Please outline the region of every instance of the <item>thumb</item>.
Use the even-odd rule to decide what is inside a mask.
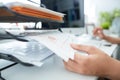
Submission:
[[[92,46],[82,45],[75,44],[71,44],[71,46],[73,49],[85,52],[88,54],[92,54],[96,53],[96,48]]]

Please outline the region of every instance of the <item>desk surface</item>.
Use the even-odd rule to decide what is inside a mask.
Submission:
[[[5,79],[10,80],[81,80],[79,79],[86,80],[95,80],[98,78],[94,76],[88,76],[82,75],[75,73],[69,71],[65,69],[63,64],[63,60],[55,55],[49,58],[45,61],[43,66],[39,67],[34,66],[30,67],[25,66],[18,64],[10,68],[3,71],[2,70],[2,75]],[[13,62],[2,60],[0,60],[0,68],[4,67],[4,64],[6,67],[6,65],[11,63]],[[7,40],[5,41],[0,41],[1,43],[8,42]]]
[[[44,65],[42,67],[38,67],[32,66],[34,67],[29,67],[23,66],[19,64],[3,71],[2,74],[3,77],[8,80],[95,80],[98,78],[95,76],[87,76],[78,74],[68,71],[65,69],[63,64],[62,59],[61,59],[56,56],[52,56],[52,57],[46,60]],[[111,55],[114,51],[117,46],[115,45],[110,46],[112,47],[101,46],[102,51],[103,49],[106,53],[110,53],[107,55]]]
[[[42,67],[34,67],[36,66],[32,67],[26,67],[19,64],[6,70],[2,72],[3,77],[8,80],[81,80],[79,79],[86,80],[95,80],[98,78],[96,77],[90,76],[86,76],[74,73],[71,72],[66,70],[64,67],[62,60],[56,56],[52,56],[54,57],[49,58]]]

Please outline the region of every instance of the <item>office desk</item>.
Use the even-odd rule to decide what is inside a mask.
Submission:
[[[20,64],[18,64],[3,71],[2,72],[2,77],[3,77],[7,80],[81,80],[79,79],[86,80],[93,80],[97,79],[97,77],[89,76],[80,75],[66,70],[64,67],[63,62],[63,60],[55,55],[52,56],[45,61],[42,67],[31,66],[31,67],[24,66]],[[12,62],[4,60],[0,60],[0,65],[1,63],[0,68],[1,68],[7,65],[12,63]]]
[[[3,71],[2,70],[2,75],[5,79],[10,80],[97,80],[97,77],[95,76],[87,76],[78,74],[68,71],[65,69],[63,64],[62,59],[59,58],[55,55],[45,61],[45,64],[41,67],[31,66],[33,67],[28,67],[18,64],[10,68]],[[115,50],[117,46],[118,45],[113,45],[109,47],[107,46],[101,45],[100,49],[104,50],[106,53],[110,53],[107,55],[112,55]]]
[[[74,73],[70,72],[65,69],[63,65],[62,60],[57,57],[58,56],[55,56],[51,57],[49,60],[48,59],[42,67],[34,67],[36,66],[32,67],[26,67],[19,64],[8,69],[2,72],[3,77],[8,80],[96,80],[97,78],[98,77],[88,76],[81,75]]]

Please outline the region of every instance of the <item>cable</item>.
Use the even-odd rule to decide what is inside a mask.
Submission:
[[[7,31],[5,32],[12,37],[12,38],[17,40],[20,41],[24,42],[28,42],[30,41],[23,38],[16,36]]]

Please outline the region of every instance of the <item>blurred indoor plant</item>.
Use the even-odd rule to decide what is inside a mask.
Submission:
[[[112,24],[112,22],[116,17],[120,17],[120,9],[117,8],[115,9],[111,12],[101,12],[100,15],[99,19],[100,21],[100,26],[104,29],[109,29]]]
[[[120,9],[116,8],[115,10],[114,8],[112,15],[113,13],[113,18],[120,17]]]
[[[112,18],[113,18],[111,13],[107,12],[101,12],[100,15],[100,19],[99,17],[100,22],[100,26],[104,29],[109,29],[110,26],[112,22]]]

